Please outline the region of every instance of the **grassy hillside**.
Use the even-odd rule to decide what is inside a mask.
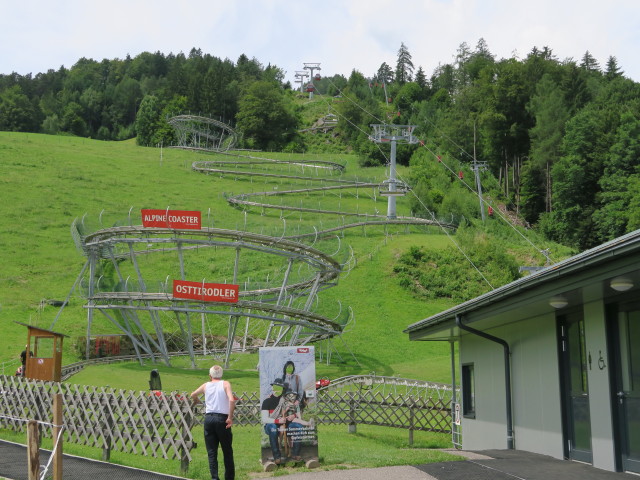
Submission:
[[[18,321],[49,328],[58,312],[58,308],[48,305],[47,300],[64,300],[84,264],[84,257],[75,247],[70,234],[70,226],[74,219],[85,216],[86,224],[109,226],[126,218],[131,208],[134,214],[141,208],[170,208],[202,211],[205,224],[210,220],[216,227],[233,228],[247,224],[253,229],[282,229],[282,223],[277,214],[244,213],[227,205],[223,193],[268,190],[275,187],[264,182],[198,174],[191,170],[192,161],[207,158],[193,153],[170,149],[161,150],[138,147],[132,142],[114,143],[76,138],[2,132],[0,136],[0,207],[2,222],[1,250],[3,270],[0,276],[0,320],[4,333],[0,348],[0,362],[15,360],[26,338],[25,328],[13,322]],[[424,303],[399,287],[392,274],[393,260],[411,245],[436,247],[447,243],[438,232],[428,235],[395,235],[386,239],[382,230],[353,230],[346,233],[342,243],[351,245],[358,264],[337,286],[320,294],[327,303],[338,302],[353,309],[356,321],[343,338],[358,359],[360,366],[350,358],[342,341],[333,341],[347,363],[342,366],[335,355],[331,366],[323,365],[320,373],[335,376],[359,372],[406,376],[442,381],[448,379],[448,346],[409,343],[402,330],[406,325],[448,306],[447,302]],[[70,306],[63,311],[54,329],[70,336],[65,345],[65,364],[76,360],[71,344],[74,337],[86,333],[86,315],[80,296],[74,295]],[[334,155],[328,158],[347,164],[347,175],[360,178],[383,178],[383,169],[359,170],[355,157]],[[287,219],[289,228],[298,223],[309,225],[332,221],[293,215]],[[363,202],[372,202],[367,198],[358,199],[359,204],[345,205],[356,200],[343,198],[342,208],[366,208]],[[423,368],[423,362],[435,354],[442,362],[429,361],[429,369]],[[242,361],[247,369],[255,368],[255,360]],[[148,369],[143,369],[141,387],[145,387]],[[408,214],[407,207],[399,204],[399,213]],[[316,204],[316,198],[303,201]],[[101,332],[98,324],[92,331]],[[377,208],[384,211],[383,202]]]
[[[101,228],[128,221],[128,214],[138,223],[140,208],[166,208],[202,211],[204,225],[277,234],[291,234],[298,228],[307,231],[345,222],[345,218],[285,211],[283,220],[279,211],[250,210],[246,212],[229,207],[224,194],[294,189],[318,186],[312,182],[242,176],[202,175],[191,170],[192,161],[216,158],[182,150],[137,147],[133,141],[114,143],[71,137],[0,132],[0,217],[2,224],[0,251],[3,268],[0,277],[0,322],[4,336],[0,344],[0,362],[10,371],[26,340],[26,329],[14,321],[50,328],[59,310],[48,301],[66,299],[86,259],[76,248],[69,231],[75,218],[84,218],[85,225]],[[321,292],[319,306],[330,317],[338,306],[352,309],[355,319],[340,339],[335,339],[332,346],[341,354],[333,356],[331,364],[318,363],[318,374],[332,377],[369,372],[445,382],[450,378],[448,344],[410,342],[402,331],[407,325],[453,305],[461,294],[435,298],[420,283],[438,274],[439,268],[426,275],[417,268],[397,268],[399,260],[407,262],[407,252],[444,252],[439,258],[418,254],[427,267],[460,256],[457,278],[438,279],[462,292],[468,291],[462,282],[481,282],[476,272],[463,260],[449,237],[435,228],[405,235],[405,227],[377,227],[349,229],[339,238],[330,239],[324,248],[331,251],[339,247],[338,258],[345,260],[353,252],[355,268],[343,275],[337,286]],[[507,253],[523,265],[533,260],[531,246],[495,223],[480,233],[467,229],[456,237],[467,249],[476,248],[489,279],[496,277],[489,269],[501,269],[500,263],[489,264],[498,249]],[[386,199],[361,190],[338,195],[308,194],[271,198],[288,205],[366,212],[386,212]],[[146,389],[150,365],[119,365],[96,367],[70,381],[107,383],[116,388]],[[87,317],[83,298],[76,292],[53,328],[69,336],[65,343],[64,364],[79,360],[72,343],[86,333]],[[347,166],[343,177],[379,181],[384,178],[384,168],[360,168],[354,155],[305,155],[307,159],[333,160]],[[236,355],[231,364],[237,370],[238,390],[256,390],[256,355]],[[269,276],[270,264],[258,259],[240,272],[240,278]],[[151,264],[158,279],[163,279],[174,266],[166,258]],[[197,258],[195,266],[223,276],[224,268]],[[92,333],[116,333],[105,321],[93,323]],[[410,215],[409,198],[399,198],[397,215]],[[186,376],[175,375],[186,380],[165,388],[187,390],[194,385]],[[281,174],[314,175],[314,170],[292,171],[290,166],[281,166]],[[269,154],[272,158],[289,159],[301,157],[288,154]],[[487,285],[482,285],[473,291],[486,291]],[[124,368],[126,376],[113,373]],[[208,366],[212,359],[203,359],[204,366]],[[160,366],[169,375],[172,368]],[[407,173],[401,166],[400,175]]]
[[[141,208],[166,208],[202,211],[205,226],[278,233],[326,227],[345,221],[316,214],[285,213],[255,209],[246,212],[229,207],[224,194],[308,188],[313,183],[304,181],[196,174],[191,168],[192,162],[213,157],[179,150],[137,147],[132,141],[117,143],[76,138],[0,132],[0,306],[0,363],[8,375],[14,371],[26,338],[26,328],[15,321],[50,328],[59,310],[48,301],[66,299],[86,259],[75,247],[69,229],[75,218],[83,218],[88,230],[125,223],[130,212],[135,223]],[[340,339],[334,339],[332,363],[317,361],[317,375],[333,377],[370,372],[441,382],[450,381],[449,344],[432,342],[410,342],[402,330],[409,324],[454,305],[454,296],[434,297],[427,294],[423,283],[438,273],[437,262],[452,262],[457,255],[451,239],[434,227],[420,230],[401,227],[358,227],[316,246],[337,251],[343,261],[352,253],[351,269],[342,275],[337,285],[320,293],[319,310],[328,315],[336,305],[352,309],[355,318]],[[453,458],[432,449],[451,445],[448,435],[416,432],[414,447],[408,448],[405,431],[359,425],[357,435],[348,435],[343,425],[321,428],[322,463],[329,468],[414,464]],[[194,370],[186,358],[173,359],[171,366],[134,362],[90,367],[71,378],[68,382],[146,391],[151,368],[160,370],[164,390],[191,391],[206,379],[206,370],[216,359],[200,358]],[[466,248],[479,247],[480,258],[491,262],[492,252],[503,251],[524,264],[532,260],[529,246],[494,226],[478,232],[468,228],[453,236]],[[285,204],[366,212],[386,211],[386,200],[359,190],[339,195],[309,194],[273,198]],[[82,296],[75,293],[55,324],[54,330],[65,334],[64,363],[78,361],[73,343],[87,331],[87,316]],[[255,444],[258,428],[236,428],[234,439],[239,479],[252,477],[261,469],[256,461]],[[257,354],[232,354],[231,367],[225,373],[237,392],[258,390]],[[346,164],[346,177],[379,181],[384,178],[384,168],[361,169],[354,155],[306,156]],[[176,475],[178,463],[114,452],[114,462]],[[479,282],[472,268],[463,261],[453,268],[459,276],[438,279],[450,288],[468,292],[463,281]],[[240,272],[241,278],[267,275],[272,265],[263,259],[249,262]],[[205,449],[197,448],[188,477],[205,478],[207,473]],[[224,266],[198,256],[186,267],[224,275]],[[169,255],[157,260],[147,260],[159,279],[175,268]],[[64,446],[67,452],[100,459],[100,450],[71,444]],[[116,333],[104,322],[95,321],[91,333]],[[409,200],[398,199],[398,215],[410,215]],[[2,438],[24,442],[24,435],[2,431]],[[269,154],[274,158],[294,158],[285,154]],[[299,174],[281,165],[281,173]],[[296,469],[286,468],[279,473],[292,473]],[[427,267],[433,271],[427,276],[421,269]],[[327,344],[317,346],[326,353]],[[203,434],[196,428],[197,439]]]

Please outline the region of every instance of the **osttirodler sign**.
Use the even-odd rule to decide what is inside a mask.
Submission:
[[[308,468],[318,467],[318,442],[316,420],[315,359],[314,346],[306,347],[265,347],[259,349],[260,393],[262,427],[261,440],[261,460],[265,470],[270,471],[285,463],[304,463]]]
[[[208,302],[218,302],[237,303],[239,295],[239,285],[231,284],[225,284],[198,282],[179,280],[173,280],[173,297],[176,298],[196,300]]]

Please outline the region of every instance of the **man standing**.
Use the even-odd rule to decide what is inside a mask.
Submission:
[[[190,395],[195,404],[201,403],[199,398],[203,393],[205,397],[205,409],[204,432],[205,443],[208,455],[209,465],[212,480],[219,480],[218,473],[218,446],[222,448],[225,468],[225,480],[234,480],[235,472],[232,444],[232,433],[231,429],[235,404],[234,396],[229,382],[222,380],[223,370],[219,365],[213,365],[209,371],[210,381],[203,384]]]
[[[20,353],[21,364],[20,375],[24,377],[26,374],[26,364],[27,358],[31,358],[33,356],[33,352],[29,351],[28,346],[29,345],[25,345],[25,349]]]

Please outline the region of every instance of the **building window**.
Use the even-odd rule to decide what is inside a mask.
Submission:
[[[475,389],[474,368],[474,364],[464,364],[462,367],[462,404],[463,416],[466,418],[475,418]]]

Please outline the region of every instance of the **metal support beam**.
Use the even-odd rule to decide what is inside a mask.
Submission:
[[[229,321],[228,335],[227,342],[227,346],[225,356],[225,368],[229,368],[229,360],[232,350],[233,344],[233,340],[239,319],[239,316],[232,316]]]
[[[59,317],[67,304],[68,304],[69,300],[75,289],[80,282],[89,265],[89,260],[87,260],[82,268],[80,273],[77,277],[72,287],[55,317],[49,329],[52,330],[57,322]]]
[[[94,280],[97,258],[97,254],[93,248],[89,252],[89,284],[88,295],[89,301],[88,301],[87,324],[87,333],[85,346],[86,348],[85,355],[85,359],[89,361],[90,347],[90,339],[93,316],[93,308],[94,302],[93,298],[94,292]]]

